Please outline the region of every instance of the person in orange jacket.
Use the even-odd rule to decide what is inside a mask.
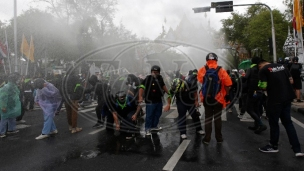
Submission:
[[[206,57],[206,65],[199,69],[197,77],[198,82],[202,84],[202,90],[200,93],[200,100],[203,104],[205,109],[205,130],[206,134],[202,142],[208,145],[211,139],[212,127],[212,121],[214,117],[215,133],[215,137],[218,143],[224,142],[221,131],[222,123],[221,117],[222,111],[230,101],[229,96],[229,90],[232,84],[231,80],[225,69],[217,65],[218,58],[215,53],[209,53]],[[216,89],[213,94],[215,94],[214,97],[208,94],[210,89],[206,87],[206,81],[205,76],[209,75],[214,72],[217,72],[216,76],[218,80],[216,81],[218,85]]]

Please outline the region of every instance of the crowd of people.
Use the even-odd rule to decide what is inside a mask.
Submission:
[[[99,75],[79,76],[74,70],[65,76],[57,75],[47,81],[41,78],[23,78],[17,73],[12,73],[6,78],[1,76],[0,85],[0,114],[1,118],[0,127],[0,137],[4,138],[10,134],[14,134],[20,132],[16,128],[16,122],[25,122],[22,118],[25,111],[32,111],[35,103],[41,107],[44,118],[44,124],[40,135],[36,137],[37,141],[58,133],[54,119],[55,115],[59,114],[64,103],[66,109],[67,119],[69,130],[72,134],[80,132],[82,128],[78,126],[78,109],[82,102],[89,99],[97,99],[96,114],[96,124],[92,125],[93,129],[106,126],[106,130],[124,135],[127,140],[132,138],[140,129],[137,125],[138,118],[145,116],[145,135],[149,136],[163,129],[159,124],[162,113],[170,111],[171,105],[176,105],[178,114],[177,125],[181,139],[187,139],[187,125],[186,120],[188,112],[193,122],[189,127],[195,128],[196,134],[205,136],[201,142],[207,145],[211,142],[212,128],[212,122],[214,122],[215,138],[218,144],[223,142],[221,114],[224,109],[231,113],[235,103],[239,101],[240,112],[238,116],[241,120],[246,111],[254,120],[254,125],[247,128],[259,135],[268,128],[262,121],[261,117],[265,109],[270,129],[270,143],[258,149],[262,152],[278,152],[279,128],[279,118],[286,129],[292,149],[297,157],[303,156],[297,134],[292,122],[290,114],[291,103],[295,98],[297,102],[302,102],[300,94],[302,83],[300,75],[302,67],[298,62],[298,58],[294,57],[291,64],[280,59],[277,63],[269,63],[258,57],[251,58],[252,65],[246,70],[226,70],[218,64],[218,57],[214,52],[206,55],[206,65],[198,69],[191,70],[185,77],[178,71],[170,76],[166,75],[164,80],[159,66],[155,65],[151,67],[151,73],[144,78],[138,77],[134,74],[126,74],[110,78]],[[204,130],[201,122],[199,108],[201,103],[204,107]],[[144,112],[142,106],[146,107]]]

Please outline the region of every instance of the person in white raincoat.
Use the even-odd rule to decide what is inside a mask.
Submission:
[[[58,131],[54,122],[54,118],[56,111],[57,107],[60,105],[61,99],[62,99],[58,89],[52,84],[43,80],[42,78],[39,78],[34,81],[34,85],[37,90],[36,92],[35,101],[40,106],[43,111],[44,119],[44,125],[42,130],[42,134],[35,138],[38,140],[46,138],[53,134],[57,134],[59,132]]]

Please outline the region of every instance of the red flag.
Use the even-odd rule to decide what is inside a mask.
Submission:
[[[2,44],[2,42],[0,42],[0,53],[3,57],[7,57],[7,48],[5,44]]]

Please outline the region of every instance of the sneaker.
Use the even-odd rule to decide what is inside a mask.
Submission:
[[[44,139],[49,137],[49,135],[42,134],[37,137],[34,139],[39,140]]]
[[[243,119],[243,115],[245,114],[240,114],[237,116],[239,119]]]
[[[15,122],[17,123],[15,124],[22,124],[27,122],[24,120],[19,120]]]
[[[259,148],[260,151],[266,153],[275,153],[279,152],[278,147],[273,146],[269,144],[270,145],[267,145],[263,147]]]
[[[231,113],[232,113],[232,109],[229,109],[228,112]]]
[[[258,127],[259,128],[254,131],[255,134],[259,134],[267,129],[267,126],[263,125],[262,125]]]
[[[181,138],[183,139],[187,139],[187,138],[186,134],[181,134]]]
[[[200,130],[196,132],[197,134],[204,135],[205,133],[205,131],[201,130]]]
[[[152,128],[151,131],[161,131],[162,129],[162,127],[155,127],[157,128]]]
[[[5,138],[6,136],[7,135],[4,134],[0,135],[0,138]]]
[[[72,131],[72,126],[69,126],[69,131]]]
[[[150,136],[151,135],[151,131],[149,130],[146,131],[146,136]]]
[[[103,123],[98,122],[92,127],[94,128],[98,128],[103,127]]]
[[[295,157],[304,157],[304,153],[300,152],[299,153],[295,153]]]
[[[202,143],[207,144],[205,145],[209,145],[209,142],[203,140]]]
[[[82,128],[76,127],[77,128],[72,128],[71,134],[72,132],[72,134],[82,131]]]
[[[298,99],[297,98],[297,102],[304,102],[302,100]]]
[[[58,133],[58,130],[57,129],[51,132],[50,131],[50,135],[53,135]]]
[[[19,132],[19,130],[15,130],[11,131],[7,131],[7,134],[15,134]]]

